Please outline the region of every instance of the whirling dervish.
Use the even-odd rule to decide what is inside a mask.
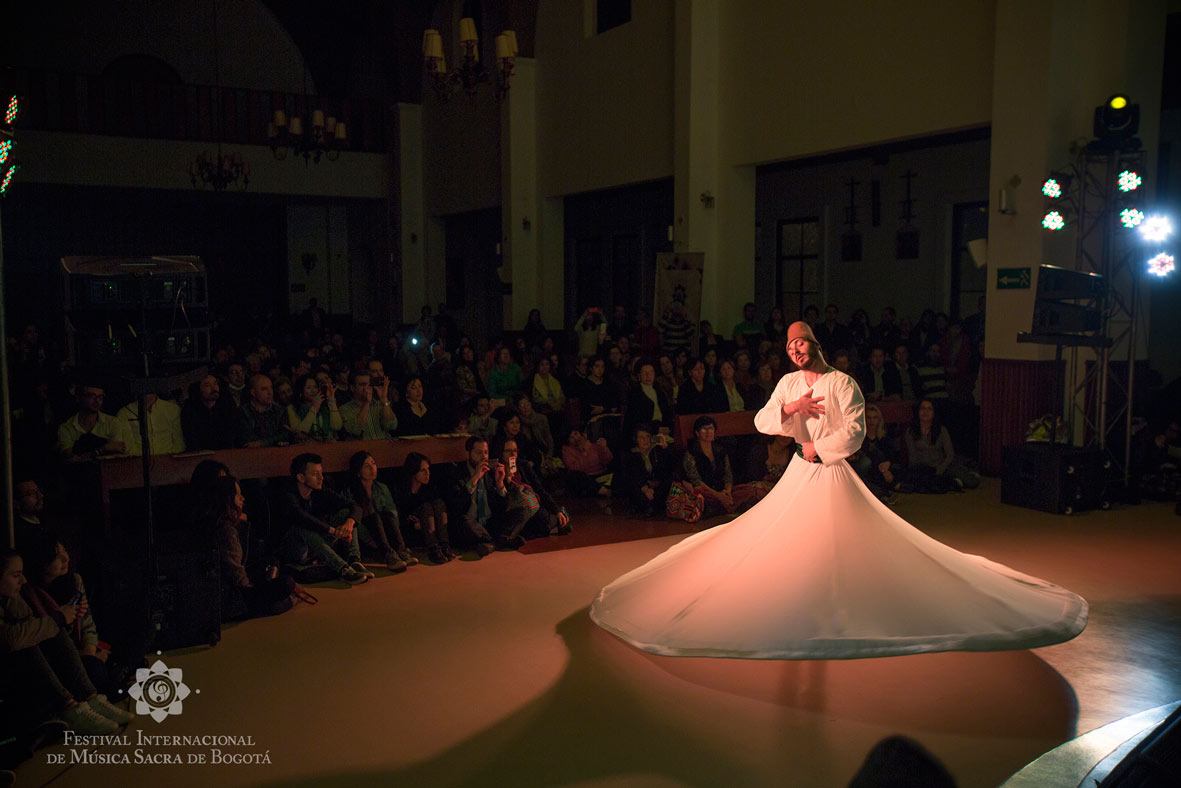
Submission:
[[[1072,592],[979,556],[963,554],[925,535],[878,501],[845,460],[860,448],[864,434],[864,397],[853,378],[827,365],[809,325],[800,321],[789,326],[786,353],[799,370],[784,376],[754,421],[762,433],[794,437],[798,455],[772,490],[759,503],[730,522],[692,535],[642,566],[618,578],[600,591],[589,610],[594,622],[643,651],[672,656],[703,656],[760,659],[847,659],[958,650],[979,651],[1035,648],[1069,640],[1085,629],[1088,611],[1087,601]]]

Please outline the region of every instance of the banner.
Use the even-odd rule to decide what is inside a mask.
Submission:
[[[656,259],[657,272],[653,313],[653,321],[657,326],[661,319],[669,313],[673,302],[680,301],[684,306],[686,319],[694,324],[700,322],[702,277],[704,254],[699,252],[689,253],[676,253],[666,252],[657,254]]]

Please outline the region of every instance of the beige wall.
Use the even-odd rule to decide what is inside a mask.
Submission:
[[[817,3],[768,3],[763,0],[724,0],[720,16],[722,161],[730,164],[765,163],[884,141],[988,124],[991,112],[994,9],[993,0],[859,2],[854,0]]]
[[[536,45],[541,190],[547,195],[560,196],[673,176],[673,57],[674,21],[672,0],[647,0],[632,3],[632,22],[598,35],[585,36],[584,3],[578,0],[541,0],[538,11]]]

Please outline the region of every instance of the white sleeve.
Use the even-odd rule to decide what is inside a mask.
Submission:
[[[843,380],[829,388],[828,397],[825,402],[827,414],[840,413],[840,422],[830,417],[829,422],[831,428],[821,437],[813,441],[815,449],[824,465],[832,465],[850,456],[860,449],[865,433],[864,411],[865,407],[864,398],[856,382],[850,377],[846,375]]]
[[[756,414],[754,418],[754,425],[759,432],[771,435],[791,436],[795,418],[786,416],[782,410],[787,400],[787,387],[788,376],[784,375],[780,380],[768,401]]]

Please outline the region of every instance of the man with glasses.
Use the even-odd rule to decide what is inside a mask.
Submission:
[[[102,412],[105,393],[102,386],[84,381],[76,389],[78,409],[74,416],[58,427],[57,450],[62,458],[68,460],[90,459],[105,454],[124,454],[127,449],[124,425],[113,416]]]

